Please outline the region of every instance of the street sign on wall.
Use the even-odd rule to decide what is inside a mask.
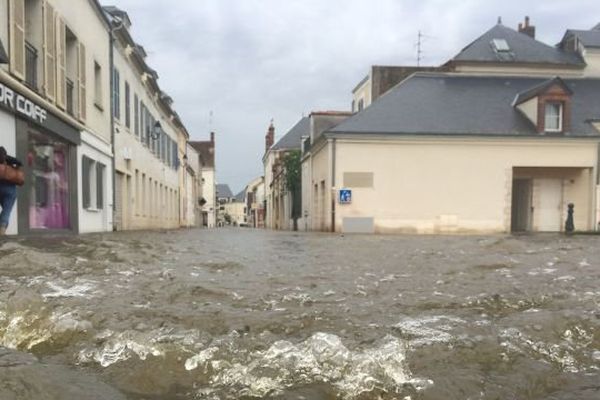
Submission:
[[[351,204],[352,202],[352,190],[348,189],[340,189],[339,192],[339,196],[338,198],[339,204]]]

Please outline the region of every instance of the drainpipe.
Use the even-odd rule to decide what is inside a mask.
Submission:
[[[332,184],[332,213],[331,217],[332,219],[332,223],[331,232],[335,233],[336,228],[335,224],[336,216],[336,195],[335,191],[336,183],[336,139],[334,138],[331,143],[332,147],[332,161],[331,159],[332,164],[331,168],[332,174],[331,180]]]
[[[119,28],[113,27],[111,22],[111,27],[109,31],[109,42],[110,46],[109,53],[109,64],[110,88],[109,92],[110,104],[110,127],[111,131],[112,165],[112,212],[113,210],[112,219],[112,230],[115,231],[117,227],[116,222],[116,163],[115,134],[114,111],[114,98],[113,94],[114,86],[114,31]]]

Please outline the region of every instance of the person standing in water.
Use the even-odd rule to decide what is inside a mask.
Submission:
[[[0,235],[5,235],[8,226],[11,213],[17,197],[17,193],[16,184],[0,179],[0,206],[2,210],[0,213]],[[0,164],[6,164],[15,168],[19,168],[23,165],[19,160],[8,155],[4,147],[0,146]]]

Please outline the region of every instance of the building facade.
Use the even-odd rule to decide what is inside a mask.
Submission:
[[[600,112],[600,80],[597,55],[600,48],[600,26],[587,30],[568,30],[559,46],[550,46],[535,40],[535,30],[527,18],[517,31],[498,24],[466,47],[444,66],[451,72],[412,74],[353,116],[322,131],[313,131],[303,145],[303,200],[308,225],[312,230],[358,233],[488,233],[564,231],[569,205],[574,205],[576,230],[598,230],[600,218],[599,188]],[[357,89],[370,93],[367,78]]]
[[[109,37],[110,25],[97,1],[37,0],[11,0],[0,2],[0,40],[6,47],[9,63],[0,67],[0,142],[13,154],[23,161],[27,183],[18,191],[18,199],[7,233],[74,232],[96,232],[112,230],[113,221],[112,182],[113,177],[110,104]]]
[[[200,201],[201,206],[202,226],[209,228],[213,228],[217,226],[217,213],[218,211],[216,187],[215,152],[215,133],[211,132],[209,141],[193,141],[189,144],[198,152],[201,166],[201,173],[202,197]]]
[[[294,200],[299,213],[301,209],[301,189],[295,194],[296,198],[288,189],[287,180],[287,173],[285,165],[285,158],[295,152],[300,153],[301,149],[302,139],[310,134],[310,117],[304,117],[279,140],[274,144],[270,135],[271,131],[270,128],[266,140],[266,145],[267,149],[263,159],[265,182],[265,225],[267,229],[284,230],[290,230],[294,228],[293,217]],[[298,229],[303,229],[303,225],[301,220],[298,225]]]
[[[188,217],[185,213],[188,170],[185,165],[186,145],[189,136],[178,115],[173,109],[173,100],[161,90],[158,84],[158,74],[147,65],[145,49],[133,40],[130,31],[131,23],[127,13],[115,7],[105,7],[104,11],[110,20],[112,32],[112,88],[111,92],[113,115],[115,153],[114,157],[115,173],[115,230],[174,228],[187,225]]]

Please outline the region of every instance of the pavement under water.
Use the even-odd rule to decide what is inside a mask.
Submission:
[[[69,237],[0,240],[0,400],[87,399],[368,399],[600,399],[600,236],[399,236],[347,236],[224,229],[123,233]]]

